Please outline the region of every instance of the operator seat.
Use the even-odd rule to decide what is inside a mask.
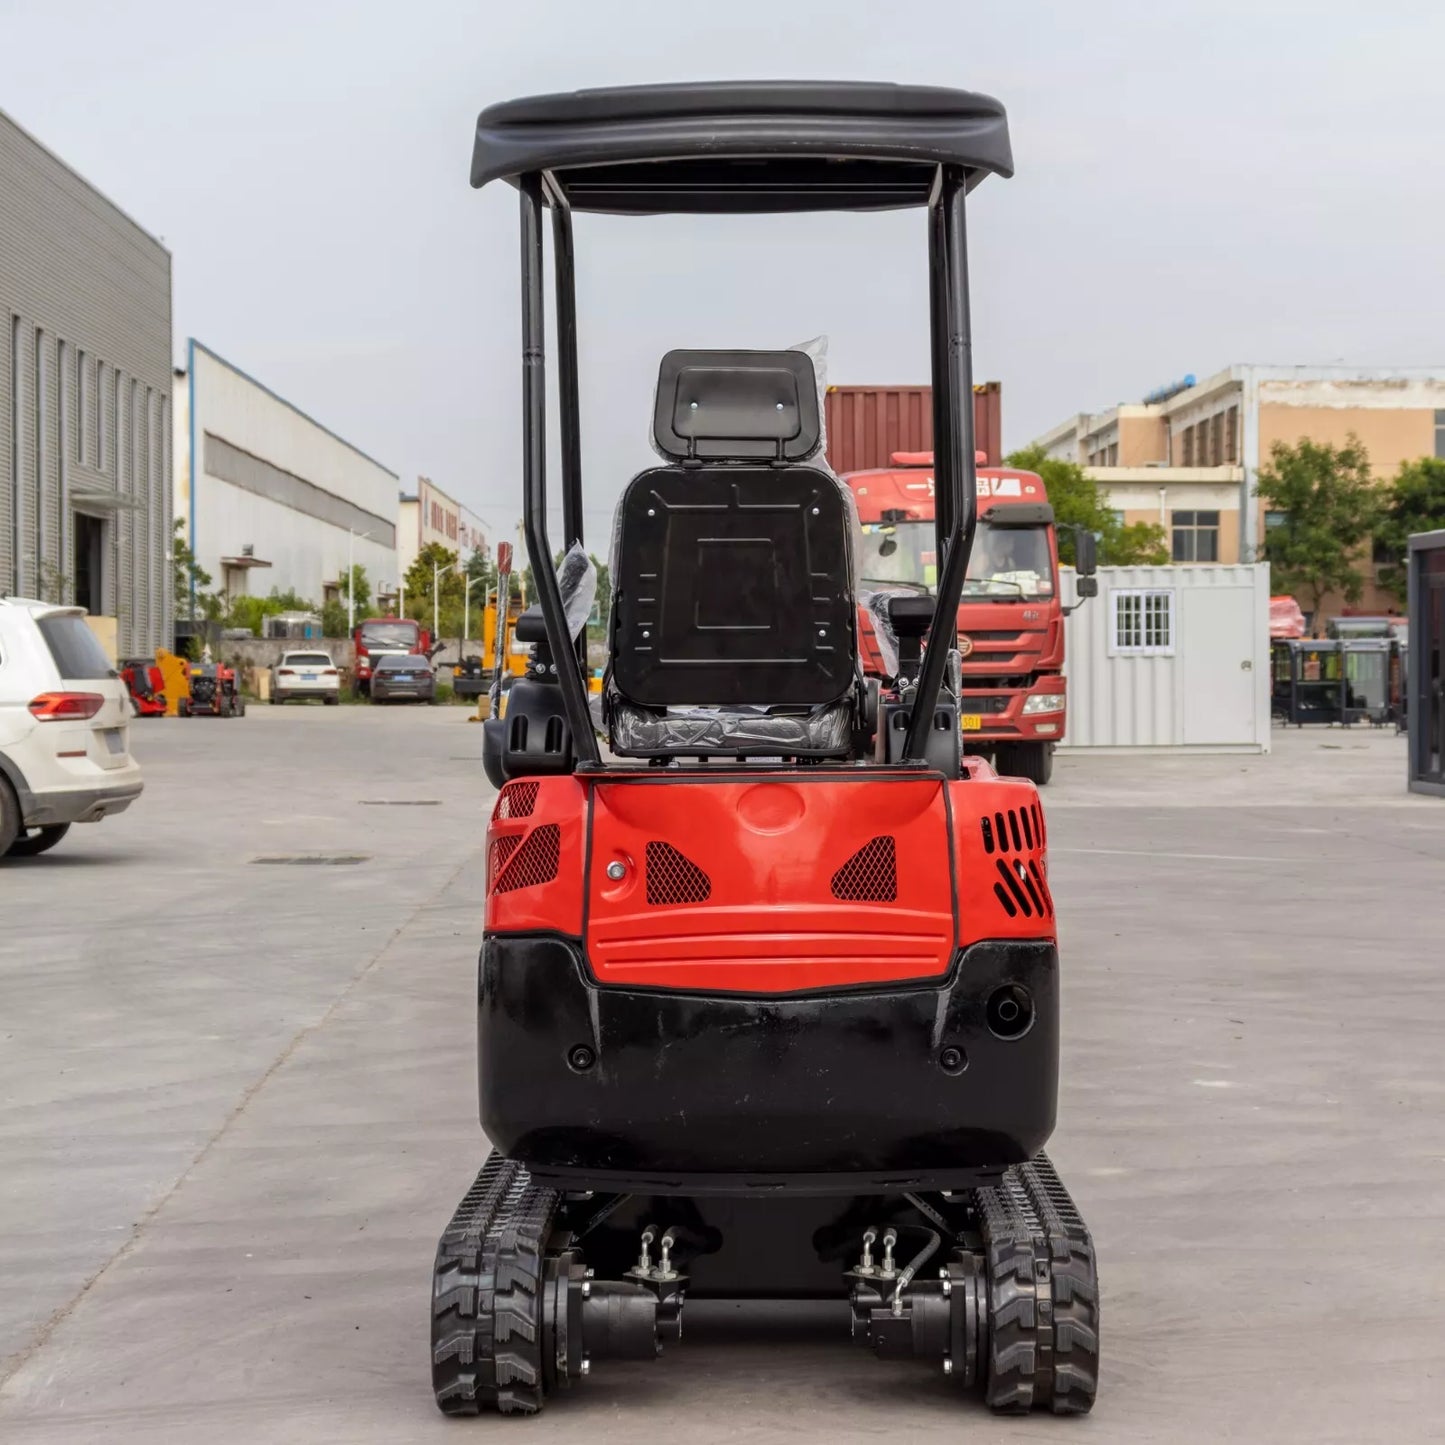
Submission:
[[[804,352],[672,351],[662,360],[654,418],[655,445],[671,464],[644,471],[630,482],[618,503],[613,542],[610,660],[603,707],[612,751],[624,757],[847,757],[853,752],[861,697],[852,566],[853,511],[847,489],[829,470],[804,464],[822,444],[818,396],[812,361]]]

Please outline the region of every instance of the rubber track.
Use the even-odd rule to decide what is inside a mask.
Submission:
[[[436,1403],[445,1414],[474,1415],[491,1406],[503,1413],[536,1413],[543,1405],[541,1346],[541,1286],[544,1248],[558,1200],[558,1192],[533,1184],[525,1168],[492,1152],[439,1240],[434,1270],[432,1325],[432,1372]]]
[[[1094,1250],[1089,1232],[1046,1154],[1027,1164],[1010,1168],[999,1185],[976,1189],[974,1197],[988,1255],[989,1309],[989,1364],[985,1390],[988,1404],[1000,1412],[1019,1413],[1045,1406],[1057,1414],[1081,1414],[1090,1411],[1096,1395],[1099,1345],[1099,1301]]]

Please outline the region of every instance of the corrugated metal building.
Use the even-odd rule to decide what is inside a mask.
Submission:
[[[374,595],[395,590],[399,577],[396,545],[399,486],[396,474],[194,339],[188,343],[188,370],[176,374],[175,515],[182,519],[196,559],[229,598],[292,591],[316,605],[343,592],[348,561],[364,566]]]
[[[1270,746],[1269,569],[1266,564],[1099,568],[1097,596],[1071,612],[1066,621],[1067,748],[1179,748],[1206,751],[1268,752]]]
[[[145,654],[167,638],[170,614],[171,258],[165,247],[0,111],[0,488],[0,590],[82,605],[94,615],[115,618],[120,652]]]

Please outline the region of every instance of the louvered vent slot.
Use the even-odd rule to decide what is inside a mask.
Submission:
[[[832,877],[831,890],[835,898],[844,901],[893,902],[897,895],[896,850],[894,837],[882,835],[872,839],[847,860]]]
[[[999,858],[996,862],[996,868],[1016,908],[1008,908],[1008,903],[1004,903],[1010,917],[1020,913],[1027,918],[1042,912],[1041,904],[1035,892],[1030,902],[1031,884],[1027,892],[1025,886],[1027,882],[1026,875],[1022,880],[1014,869],[1021,865],[1012,865]],[[997,884],[994,891],[1003,897]]]
[[[553,823],[536,828],[526,835],[521,845],[503,866],[493,891],[502,893],[550,882],[557,877],[560,854],[560,825]]]
[[[653,841],[647,843],[645,852],[647,904],[654,906],[705,902],[710,898],[711,884],[709,876],[682,853],[665,842]]]
[[[1029,862],[1029,870],[1035,885],[1043,901],[1044,910],[1048,916],[1054,916],[1054,907],[1052,898],[1045,879],[1045,871],[1036,859]]]
[[[995,847],[993,827],[990,818],[986,815],[981,818],[981,831],[985,852],[990,855],[995,852]]]
[[[494,813],[495,820],[509,820],[525,818],[531,815],[534,810],[541,786],[537,781],[521,781],[508,784],[500,794]]]

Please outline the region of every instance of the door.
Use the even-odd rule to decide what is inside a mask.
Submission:
[[[74,548],[74,603],[93,616],[105,615],[103,579],[106,527],[105,520],[78,511],[74,516],[73,530]]]
[[[1256,600],[1253,587],[1185,587],[1178,589],[1177,604],[1181,613],[1178,655],[1183,681],[1183,742],[1187,745],[1244,745],[1257,743],[1256,677],[1253,665],[1257,644]]]

